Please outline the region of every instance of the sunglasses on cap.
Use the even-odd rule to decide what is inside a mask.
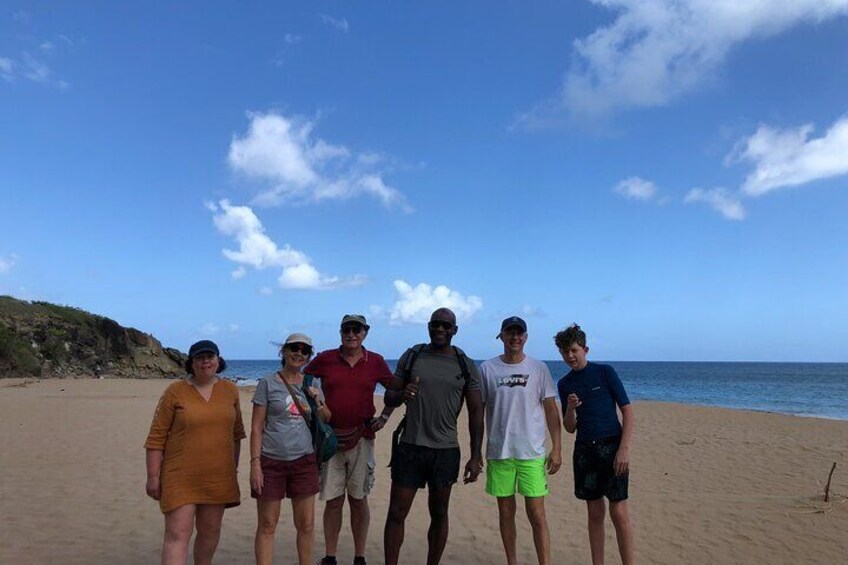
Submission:
[[[357,334],[363,330],[364,326],[361,324],[355,323],[357,324],[346,324],[341,326],[341,333],[344,334],[350,333]]]
[[[435,330],[442,329],[448,331],[454,328],[456,326],[452,322],[440,320],[429,321],[428,325],[429,329]]]
[[[293,343],[289,344],[285,344],[285,348],[292,352],[297,353],[302,353],[303,355],[310,356],[313,352],[312,346],[306,344],[300,343]]]

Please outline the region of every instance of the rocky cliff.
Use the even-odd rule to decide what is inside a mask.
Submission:
[[[175,377],[184,374],[183,365],[186,356],[176,349],[164,348],[156,338],[133,328],[126,328],[111,319],[86,312],[81,309],[42,302],[28,302],[0,295],[0,378],[32,376],[49,377],[98,376],[137,378]]]

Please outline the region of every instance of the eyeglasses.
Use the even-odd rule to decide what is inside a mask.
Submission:
[[[448,321],[436,320],[428,322],[429,329],[434,330],[442,329],[448,331],[454,328],[455,326],[454,324]]]
[[[360,324],[346,324],[341,327],[341,333],[346,334],[350,333],[357,334],[363,330],[364,326]]]
[[[309,356],[313,353],[313,348],[309,345],[301,343],[292,343],[290,344],[286,344],[285,348],[294,353],[300,352],[304,355]]]

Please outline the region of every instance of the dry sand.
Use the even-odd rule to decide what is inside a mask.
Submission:
[[[631,510],[635,528],[637,561],[647,564],[848,564],[848,422],[679,405],[643,402],[635,405],[637,424],[632,453]],[[157,503],[146,497],[143,442],[158,398],[169,382],[162,380],[0,380],[0,517],[0,564],[146,564],[158,562],[163,524]],[[443,560],[445,564],[504,563],[494,500],[485,494],[483,482],[455,486],[451,508],[451,533]],[[551,494],[546,500],[555,564],[590,563],[583,505],[572,497],[570,455],[573,437],[567,436],[564,445],[566,465],[550,480]],[[252,541],[256,518],[255,507],[248,495],[248,457],[242,457],[240,471],[243,505],[226,512],[216,563],[226,564],[252,563]],[[371,497],[372,525],[366,554],[371,563],[382,563],[382,532],[390,483],[386,465],[390,435],[387,430],[378,437],[378,480]],[[400,563],[423,563],[426,553],[427,497],[420,493],[410,515]],[[276,563],[296,563],[290,507],[286,503],[277,534]],[[531,534],[524,515],[519,513],[519,563],[535,563]],[[340,542],[340,563],[352,562],[352,542],[346,519]],[[607,563],[618,563],[612,527],[607,525]],[[323,535],[317,503],[315,557],[323,556]],[[824,485],[833,461],[837,463],[828,504],[823,501]],[[241,392],[244,414],[250,415],[250,390]],[[391,430],[399,419],[396,415],[388,425]]]

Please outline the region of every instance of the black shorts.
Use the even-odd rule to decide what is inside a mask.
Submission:
[[[596,500],[606,496],[612,503],[628,499],[628,487],[629,477],[627,473],[616,476],[614,470],[614,460],[620,444],[620,435],[597,440],[576,442],[574,447],[573,458],[573,465],[575,489],[575,496],[582,500]]]
[[[394,484],[402,487],[420,489],[426,485],[430,488],[441,488],[450,486],[458,481],[461,455],[459,448],[445,448],[439,449],[409,444],[400,441],[396,446],[391,468],[391,478]]]

